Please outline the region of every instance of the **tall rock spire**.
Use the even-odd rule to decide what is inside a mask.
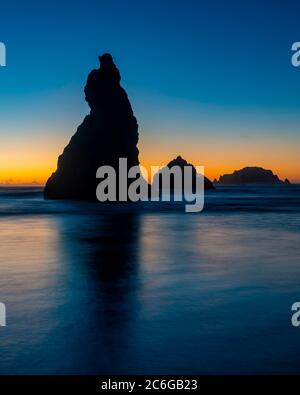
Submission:
[[[99,182],[96,178],[96,172],[99,166],[108,165],[118,169],[119,158],[128,158],[128,168],[139,164],[137,144],[138,140],[138,125],[130,104],[127,94],[120,84],[121,77],[119,71],[115,65],[110,54],[99,55],[100,67],[89,74],[85,89],[85,98],[90,107],[90,113],[85,118],[58,159],[57,170],[49,177],[44,190],[44,197],[52,199],[96,199],[96,187]]]

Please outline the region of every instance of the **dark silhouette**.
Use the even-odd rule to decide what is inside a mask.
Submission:
[[[159,194],[161,197],[162,187],[162,175],[167,168],[170,169],[175,166],[181,167],[182,172],[182,176],[181,180],[182,190],[183,192],[184,182],[184,167],[189,165],[192,169],[192,182],[191,189],[194,194],[196,191],[196,177],[200,177],[199,176],[194,166],[188,162],[180,156],[177,156],[177,158],[171,161],[154,176],[153,181],[153,185],[159,185]],[[204,189],[208,190],[209,189],[214,189],[212,182],[206,177],[204,177]],[[174,188],[174,177],[171,173],[170,182],[170,192],[173,193],[177,191]]]
[[[99,182],[96,178],[96,172],[99,167],[105,165],[111,166],[118,170],[119,158],[128,158],[128,168],[139,164],[137,144],[138,140],[138,125],[130,104],[127,94],[120,84],[121,77],[119,71],[115,65],[110,54],[105,54],[99,57],[101,68],[93,70],[89,75],[85,88],[85,98],[91,109],[90,113],[84,120],[58,159],[57,169],[47,181],[44,191],[44,197],[52,199],[96,199],[96,187]]]
[[[273,174],[272,170],[267,170],[260,167],[246,167],[242,169],[234,171],[232,174],[227,174],[220,176],[219,180],[216,184],[223,185],[232,185],[251,184],[258,185],[256,184],[267,185],[290,184],[289,180],[285,178],[285,181],[280,180],[278,176]]]

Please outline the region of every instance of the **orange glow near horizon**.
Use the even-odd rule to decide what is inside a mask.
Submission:
[[[269,140],[261,139],[259,144],[254,140],[245,142],[241,139],[234,142],[231,140],[222,141],[208,138],[197,141],[192,146],[190,141],[186,141],[173,139],[172,141],[160,141],[159,145],[146,141],[142,141],[140,145],[140,160],[142,165],[145,166],[149,174],[151,165],[163,166],[173,159],[180,155],[190,163],[196,166],[205,166],[205,175],[212,181],[224,174],[229,173],[247,166],[259,166],[271,170],[282,179],[288,178],[291,182],[300,183],[300,162],[298,158],[298,151],[299,143],[291,144],[286,142],[282,139],[274,139],[271,150]]]
[[[57,160],[58,156],[62,151],[65,141],[58,141],[53,139],[49,141],[46,137],[29,136],[24,142],[23,138],[22,141],[15,139],[5,141],[0,148],[0,185],[44,185],[47,179],[56,168]]]
[[[248,166],[259,166],[270,169],[282,179],[286,178],[295,183],[300,182],[300,164],[298,158],[298,142],[293,144],[280,138],[274,139],[270,149],[270,142],[261,138],[258,144],[255,139],[247,141],[240,139],[221,141],[215,138],[197,138],[191,144],[191,139],[175,138],[161,137],[154,138],[144,137],[139,144],[141,166],[142,164],[150,174],[150,166],[164,166],[171,160],[180,155],[189,162],[196,166],[205,166],[205,175],[212,180],[226,173],[231,173],[235,170]],[[57,158],[66,144],[65,139],[46,141],[46,137],[41,139],[32,137],[24,142],[12,141],[0,147],[0,185],[43,185],[52,172],[56,170]]]

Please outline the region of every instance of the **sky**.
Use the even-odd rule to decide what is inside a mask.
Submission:
[[[22,184],[35,183],[43,184],[56,167],[57,158],[89,110],[84,100],[83,88],[90,70],[98,67],[98,55],[107,52],[111,53],[122,77],[122,86],[126,89],[139,125],[139,147],[141,164],[147,167],[154,165],[162,166],[179,155],[195,165],[204,165],[206,175],[212,179],[245,166],[261,166],[272,170],[282,178],[288,177],[292,182],[300,182],[300,162],[299,158],[300,136],[300,69],[291,65],[291,45],[300,39],[299,17],[300,3],[295,0],[236,1],[158,0],[147,1],[135,0],[104,1],[100,0],[70,1],[66,0],[37,2],[32,0],[12,1],[0,4],[0,41],[6,45],[6,67],[0,67],[0,183]]]

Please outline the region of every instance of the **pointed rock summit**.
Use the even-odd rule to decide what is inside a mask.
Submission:
[[[168,169],[172,169],[172,167],[177,166],[181,168],[182,172],[182,176],[181,180],[182,188],[183,190],[184,182],[184,167],[189,165],[192,169],[192,191],[195,192],[196,190],[196,177],[198,177],[199,176],[197,172],[195,167],[191,164],[189,163],[179,155],[176,158],[171,161],[154,176],[153,181],[154,185],[159,185],[159,193],[163,192],[162,187],[162,176]],[[214,189],[213,183],[206,177],[204,177],[204,188],[205,190]],[[174,179],[175,178],[171,177],[170,182],[170,192],[172,193],[176,192],[174,186]]]
[[[99,55],[100,67],[90,72],[84,91],[85,98],[91,110],[73,136],[58,159],[57,170],[49,177],[44,190],[44,197],[52,199],[96,199],[96,187],[99,182],[96,178],[96,171],[100,166],[108,165],[118,169],[119,163],[119,158],[128,158],[128,168],[139,164],[137,144],[138,140],[138,125],[125,90],[120,85],[121,76],[110,54]]]

